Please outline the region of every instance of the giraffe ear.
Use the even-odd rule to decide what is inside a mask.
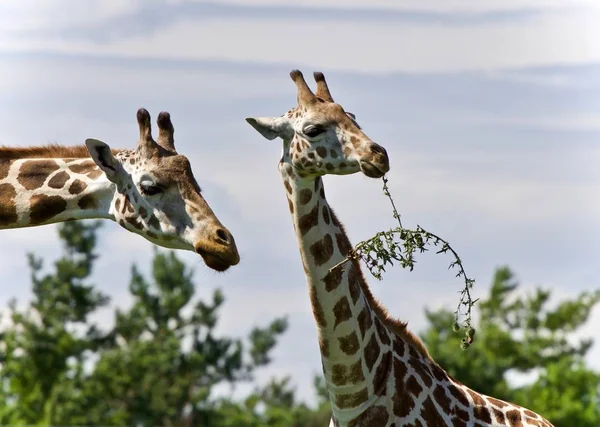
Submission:
[[[289,133],[289,127],[285,125],[289,124],[281,117],[270,118],[268,117],[260,117],[256,118],[246,118],[246,121],[268,140],[272,140],[278,137],[284,138]]]
[[[110,181],[115,182],[117,179],[122,168],[120,163],[114,156],[109,146],[105,143],[99,140],[90,138],[85,141],[86,146],[93,160],[107,176]]]

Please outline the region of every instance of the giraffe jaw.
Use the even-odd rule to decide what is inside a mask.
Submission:
[[[239,255],[236,249],[226,251],[215,248],[210,245],[200,245],[196,247],[195,252],[201,256],[208,267],[219,272],[223,272],[239,263],[240,259]]]
[[[383,171],[372,163],[367,161],[361,161],[360,164],[360,168],[363,174],[371,178],[380,178],[384,176],[387,171]],[[389,170],[389,167],[385,168]]]
[[[223,272],[230,268],[232,264],[228,263],[218,256],[213,254],[210,254],[201,250],[198,250],[197,253],[199,253],[208,267],[218,272]]]

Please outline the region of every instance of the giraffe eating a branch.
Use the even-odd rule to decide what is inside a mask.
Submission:
[[[141,107],[137,113],[140,136],[135,150],[112,149],[105,143],[96,139],[87,139],[84,146],[71,147],[56,145],[39,146],[22,148],[0,147],[0,229],[31,227],[71,220],[96,218],[113,220],[129,231],[140,235],[158,246],[194,251],[204,259],[206,265],[216,271],[224,271],[239,262],[239,256],[233,236],[220,222],[204,198],[192,172],[189,160],[176,152],[174,142],[174,129],[168,112],[160,112],[157,121],[159,132],[156,142],[152,137],[150,113]]]
[[[309,295],[317,327],[323,370],[333,412],[330,426],[359,427],[452,427],[464,426],[505,427],[553,427],[544,417],[520,406],[480,394],[453,378],[432,359],[424,345],[407,327],[407,323],[392,318],[371,293],[356,259],[342,263],[352,249],[348,236],[326,200],[322,176],[328,174],[343,175],[361,172],[368,177],[379,178],[389,171],[389,160],[385,149],[371,140],[358,125],[355,116],[334,102],[322,73],[314,73],[318,91],[313,93],[298,70],[293,70],[290,75],[297,87],[298,106],[280,117],[246,118],[247,122],[269,141],[279,137],[283,140],[283,151],[279,166],[307,280]]]

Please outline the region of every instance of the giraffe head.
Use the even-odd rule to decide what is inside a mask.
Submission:
[[[313,73],[317,86],[316,94],[311,91],[300,71],[294,70],[289,74],[297,87],[298,106],[280,117],[246,118],[247,122],[266,138],[270,140],[280,137],[284,140],[282,163],[289,163],[300,176],[313,177],[329,174],[343,175],[355,173],[360,171],[368,177],[377,178],[382,177],[389,169],[389,160],[385,149],[371,140],[362,130],[352,113],[347,112],[333,100],[323,74],[319,72]]]
[[[168,112],[160,112],[157,121],[159,132],[156,142],[152,137],[150,115],[146,109],[140,108],[137,113],[140,136],[135,150],[120,151],[115,156],[107,144],[96,139],[86,139],[86,146],[93,160],[114,185],[115,193],[108,211],[121,226],[144,237],[153,243],[167,248],[191,250],[201,255],[208,267],[218,271],[223,271],[239,262],[239,256],[233,236],[220,222],[204,198],[192,172],[189,160],[176,152],[174,144],[174,129]]]

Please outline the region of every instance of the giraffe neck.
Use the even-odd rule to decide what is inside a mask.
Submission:
[[[0,159],[0,229],[29,227],[59,222],[74,219],[113,218],[109,211],[115,191],[114,186],[90,158],[42,158]]]
[[[422,343],[405,328],[407,324],[389,319],[385,310],[375,301],[366,284],[357,261],[346,262],[341,269],[333,268],[345,259],[351,245],[343,228],[327,203],[321,178],[309,179],[298,176],[292,166],[282,161],[280,168],[298,241],[317,328],[324,375],[331,402],[333,415],[330,426],[350,426],[355,427],[395,425],[401,427],[420,425],[472,425],[508,427],[525,426],[553,427],[550,423],[539,415],[522,407],[477,393],[450,376],[430,358]]]
[[[310,298],[317,326],[324,373],[335,417],[338,421],[354,419],[374,402],[377,397],[390,369],[392,336],[371,306],[359,264],[355,260],[329,271],[344,260],[351,247],[346,233],[327,203],[321,178],[305,179],[297,176],[290,165],[282,164],[280,168],[297,237],[308,286]]]

